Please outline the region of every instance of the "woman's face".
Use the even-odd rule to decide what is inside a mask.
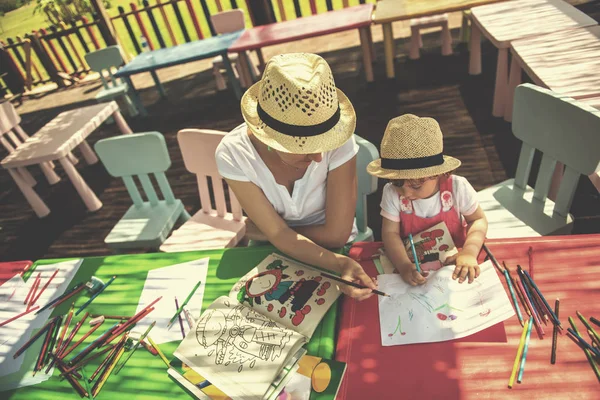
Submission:
[[[317,162],[322,162],[322,153],[306,154],[292,154],[288,153],[278,152],[279,156],[285,164],[301,169],[308,167],[312,161]]]

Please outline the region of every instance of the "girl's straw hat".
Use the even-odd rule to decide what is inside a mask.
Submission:
[[[385,131],[381,146],[381,158],[370,163],[367,167],[368,174],[387,179],[421,179],[449,172],[459,167],[461,163],[458,159],[443,155],[443,139],[441,130],[438,123],[433,118],[421,118],[411,114],[406,114],[390,120]]]
[[[251,132],[262,142],[278,151],[297,154],[309,154],[325,152],[338,148],[348,140],[355,131],[356,117],[354,109],[347,97],[336,86],[329,66],[323,58],[315,54],[303,53],[293,53],[275,56],[267,64],[261,80],[249,88],[241,99],[241,112]]]

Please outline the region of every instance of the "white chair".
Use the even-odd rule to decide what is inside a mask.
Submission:
[[[515,136],[523,142],[515,178],[478,192],[478,197],[489,223],[487,238],[526,237],[569,233],[572,229],[573,218],[569,211],[578,182],[581,175],[590,175],[600,170],[600,111],[583,103],[531,84],[522,84],[515,89],[512,130]],[[555,201],[550,200],[548,196],[556,163],[562,163],[565,167]],[[534,188],[527,185],[536,149],[543,154]]]
[[[448,23],[448,14],[441,14],[437,15],[411,19],[410,23],[411,29],[411,36],[409,52],[409,59],[416,59],[420,58],[420,49],[423,45],[420,30],[423,29],[441,26],[440,40],[441,38],[442,55],[446,56],[453,54],[452,45],[452,39]]]
[[[232,210],[227,210],[223,180],[218,171],[215,158],[215,151],[226,132],[202,129],[185,129],[178,132],[178,140],[184,163],[188,171],[196,174],[202,208],[170,236],[159,249],[165,252],[171,252],[234,247],[243,239],[246,231],[245,220],[243,216],[241,207],[232,190],[228,189],[229,200]],[[212,207],[210,193],[212,187],[215,203],[215,208]],[[209,176],[212,186],[208,181]]]
[[[375,145],[355,134],[354,136],[359,147],[356,164],[357,170],[358,189],[357,192],[356,221],[358,230],[358,234],[355,240],[356,242],[369,241],[374,241],[373,230],[368,226],[367,213],[367,196],[375,192],[377,189],[378,178],[367,173],[367,165],[371,162],[379,158],[379,153]]]
[[[239,9],[235,9],[211,15],[211,20],[216,33],[221,34],[232,32],[245,29],[245,19],[243,10]],[[223,63],[222,56],[218,56],[213,59],[213,72],[218,90],[226,90],[226,84],[223,73],[225,67]],[[251,86],[253,82],[248,82],[240,64],[237,60],[238,56],[237,53],[228,55],[234,69],[242,87],[247,88]],[[252,62],[249,62],[251,68],[255,68]],[[258,72],[254,69],[254,75],[257,76]]]

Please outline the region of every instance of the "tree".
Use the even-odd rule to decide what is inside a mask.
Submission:
[[[67,25],[73,23],[79,20],[81,15],[93,13],[93,9],[88,0],[36,0],[37,4],[34,10],[34,14],[39,13],[44,13],[48,22],[53,25],[59,25],[60,22],[65,22]],[[103,0],[104,5],[106,8],[110,8],[110,0]]]

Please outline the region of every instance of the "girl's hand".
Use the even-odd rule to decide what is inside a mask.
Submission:
[[[468,275],[468,284],[472,283],[480,274],[480,268],[477,261],[476,257],[466,254],[462,254],[460,251],[456,257],[456,266],[452,277],[455,281],[457,278],[459,283],[463,283]]]
[[[401,276],[404,281],[413,286],[423,285],[426,281],[425,277],[428,275],[428,272],[425,272],[422,274],[417,271],[415,265],[411,263],[404,265],[397,269]]]
[[[377,285],[365,272],[360,264],[348,257],[344,256],[338,256],[338,266],[341,278],[350,281],[361,284],[369,288],[361,289],[340,283],[339,287],[341,291],[347,295],[360,301],[364,300],[372,296],[373,294],[371,289],[377,289]]]

